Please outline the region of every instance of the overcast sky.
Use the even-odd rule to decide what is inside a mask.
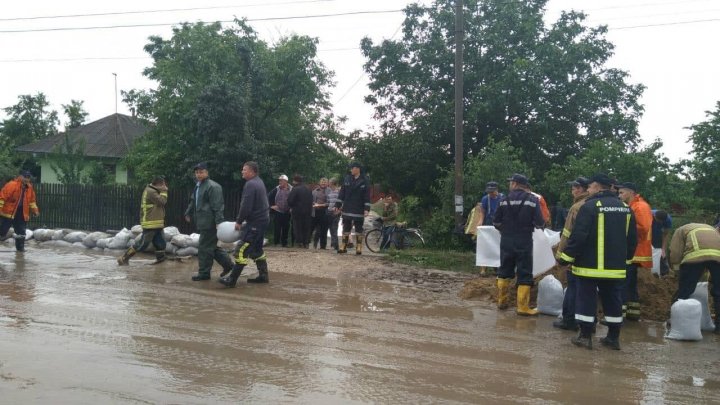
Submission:
[[[84,100],[89,122],[115,113],[115,72],[118,90],[154,87],[140,72],[152,62],[143,49],[150,34],[170,38],[172,24],[185,21],[229,21],[236,17],[247,17],[263,39],[271,43],[284,35],[296,33],[320,38],[319,57],[335,74],[336,87],[331,91],[336,115],[348,116],[347,129],[372,129],[372,109],[362,99],[368,93],[359,41],[366,35],[376,42],[397,35],[404,16],[399,10],[413,2],[404,0],[223,0],[124,1],[120,3],[78,0],[3,1],[0,6],[0,107],[15,105],[20,94],[44,93],[61,116],[61,105],[73,100]],[[661,138],[665,144],[664,153],[674,161],[687,156],[690,148],[686,126],[705,120],[705,111],[713,110],[720,97],[719,55],[717,46],[720,35],[720,0],[549,0],[545,21],[555,21],[561,10],[582,9],[589,15],[588,25],[608,24],[608,39],[616,45],[616,54],[608,65],[629,71],[632,83],[643,83],[647,88],[641,101],[646,106],[640,129],[644,141]],[[260,19],[346,13],[359,11],[388,12],[318,18]],[[81,27],[92,29],[38,31],[34,30]],[[152,25],[140,27],[96,28],[123,25]],[[118,112],[129,114],[127,107],[118,102]],[[120,14],[87,16],[87,14],[124,13]]]

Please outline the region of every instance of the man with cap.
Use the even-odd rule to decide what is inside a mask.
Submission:
[[[592,350],[592,335],[596,320],[598,292],[603,308],[608,328],[607,336],[600,340],[601,344],[615,350],[620,350],[619,336],[623,320],[622,315],[622,295],[626,273],[626,265],[633,256],[637,242],[635,220],[631,209],[617,198],[611,190],[611,180],[606,174],[595,174],[589,180],[588,191],[590,195],[578,211],[574,225],[563,251],[558,259],[558,263],[563,266],[572,265],[572,272],[576,279],[576,292],[575,319],[580,328],[579,335],[571,339],[571,343]]]
[[[224,221],[224,199],[221,185],[209,179],[208,164],[202,161],[193,167],[196,180],[196,186],[190,197],[190,202],[185,214],[185,221],[194,222],[199,235],[198,261],[199,265],[198,273],[191,277],[193,281],[209,280],[213,262],[217,261],[223,268],[222,277],[231,271],[233,264],[231,259],[223,250],[218,247],[217,226]]]
[[[350,174],[345,176],[336,203],[335,208],[342,213],[342,220],[343,232],[338,253],[342,254],[346,253],[350,235],[352,229],[354,226],[356,237],[356,255],[362,254],[364,217],[369,214],[370,206],[370,194],[369,180],[361,173],[362,166],[357,162],[350,163]]]
[[[537,198],[528,191],[529,183],[527,177],[521,174],[515,174],[507,180],[510,180],[510,191],[505,199],[501,201],[495,215],[493,224],[501,233],[500,248],[500,264],[497,281],[498,296],[497,305],[499,309],[506,309],[509,301],[509,286],[517,271],[517,315],[537,315],[538,311],[529,307],[530,297],[530,290],[533,284],[533,235],[534,229],[544,227],[544,222]]]
[[[568,212],[561,235],[561,238],[556,251],[556,258],[560,258],[564,250],[567,245],[568,239],[573,229],[578,211],[585,202],[589,195],[587,190],[589,185],[588,179],[584,177],[578,177],[574,181],[568,182],[574,202]],[[561,329],[570,330],[577,330],[577,324],[575,320],[575,310],[576,280],[569,266],[566,270],[567,286],[563,300],[562,319],[553,322],[553,326]]]
[[[498,183],[494,181],[486,182],[486,193],[471,211],[468,218],[465,230],[465,234],[472,235],[473,239],[476,237],[477,226],[492,226],[494,217],[500,202],[504,196],[504,195],[498,192]]]
[[[36,200],[36,195],[31,182],[32,174],[28,171],[22,170],[16,178],[8,182],[0,191],[0,240],[5,240],[11,226],[14,228],[16,251],[23,252],[25,239],[26,225],[30,218],[30,213],[34,216],[39,216],[39,211]]]
[[[288,203],[288,197],[292,187],[288,182],[288,176],[282,173],[278,178],[278,185],[268,193],[268,198],[270,206],[270,214],[272,215],[274,224],[273,233],[274,245],[280,245],[283,247],[288,247],[288,240],[290,225],[290,209]]]
[[[628,320],[639,320],[641,315],[638,289],[637,284],[639,268],[652,269],[652,247],[651,242],[653,217],[650,206],[640,195],[637,191],[637,186],[631,182],[617,184],[620,199],[630,206],[634,214],[636,222],[638,242],[632,261],[627,267],[626,288],[624,298],[624,303],[626,306],[626,316]]]
[[[168,198],[168,188],[164,177],[160,176],[156,176],[151,183],[146,186],[141,197],[140,224],[142,228],[142,235],[140,239],[135,242],[133,246],[129,247],[123,255],[117,261],[119,265],[128,265],[130,258],[134,256],[136,252],[145,250],[152,243],[155,249],[156,261],[152,264],[157,264],[166,260],[165,250],[166,244],[163,233],[164,228],[165,208]]]

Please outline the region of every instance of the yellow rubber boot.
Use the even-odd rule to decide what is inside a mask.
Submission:
[[[509,297],[509,290],[511,279],[498,278],[497,281],[498,294],[497,299],[497,308],[503,310],[508,308],[509,304],[508,305]]]
[[[355,243],[356,251],[356,255],[361,255],[362,253],[362,247],[364,242],[363,239],[363,235],[361,234],[357,234],[356,237],[356,245]]]
[[[538,313],[537,309],[532,309],[529,307],[531,286],[527,285],[519,285],[517,289],[517,314],[525,316],[536,316]]]
[[[347,246],[349,239],[350,235],[345,233],[343,233],[339,249],[338,248],[338,253],[347,253]]]

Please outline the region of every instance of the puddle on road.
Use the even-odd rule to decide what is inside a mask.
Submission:
[[[16,403],[37,401],[70,402],[232,403],[243,402],[385,403],[456,402],[475,403],[602,402],[661,402],[708,403],[720,401],[719,338],[708,333],[702,342],[679,342],[663,340],[665,329],[662,323],[641,322],[627,325],[622,334],[623,352],[578,349],[568,342],[572,334],[551,328],[552,317],[522,318],[476,302],[464,302],[453,296],[364,279],[342,278],[337,280],[273,272],[270,285],[241,284],[235,289],[225,289],[215,281],[191,283],[194,262],[149,267],[139,263],[119,269],[111,257],[85,252],[32,249],[22,260],[3,260],[0,266],[0,385],[5,400]]]

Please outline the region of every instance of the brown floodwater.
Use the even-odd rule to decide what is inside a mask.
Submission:
[[[238,288],[228,290],[216,282],[217,269],[211,282],[191,282],[196,263],[169,262],[148,267],[149,255],[119,268],[113,257],[80,250],[60,250],[30,247],[24,255],[6,249],[0,250],[0,403],[171,403],[194,404],[219,403],[309,403],[316,404],[359,403],[720,403],[720,337],[706,333],[702,342],[680,342],[663,339],[665,324],[649,322],[632,323],[623,329],[621,352],[598,347],[593,352],[570,345],[571,333],[552,329],[552,317],[520,318],[511,311],[499,312],[487,303],[463,301],[453,295],[345,275],[329,278],[274,272],[270,253],[271,285],[249,285],[241,281]]]

